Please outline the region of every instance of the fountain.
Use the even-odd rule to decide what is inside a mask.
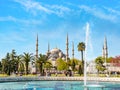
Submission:
[[[104,90],[102,89],[106,86],[100,85],[98,83],[94,84],[88,84],[87,86],[87,64],[86,66],[87,60],[87,55],[88,51],[87,53],[88,49],[87,51],[88,47],[89,35],[90,26],[89,28],[89,23],[87,23],[86,26],[86,31],[85,44],[86,48],[85,46],[85,51],[84,64],[84,90],[87,90],[92,87],[93,88],[101,88],[101,90]]]

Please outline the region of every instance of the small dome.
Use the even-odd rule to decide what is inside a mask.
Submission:
[[[50,51],[51,53],[54,52],[60,52],[61,50],[57,48],[55,48]]]

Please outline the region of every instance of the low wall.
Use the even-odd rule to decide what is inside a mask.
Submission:
[[[40,77],[42,76],[38,77],[37,76],[35,77],[25,77],[22,76],[18,77],[4,77],[0,78],[0,82],[15,82],[28,81],[44,81],[42,80],[47,81],[83,81],[84,78],[82,77]],[[87,80],[90,81],[99,81],[112,82],[120,82],[120,78],[105,77],[87,77]]]

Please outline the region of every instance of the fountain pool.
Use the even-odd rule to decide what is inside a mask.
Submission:
[[[81,81],[28,81],[30,82],[26,81],[28,82],[10,82],[0,83],[0,90],[120,90],[120,83],[106,82],[100,82],[100,85],[104,85],[104,87],[98,87],[100,86],[94,87],[94,88],[90,86],[91,87],[87,87],[87,89],[83,89],[86,87],[84,87],[84,83]]]

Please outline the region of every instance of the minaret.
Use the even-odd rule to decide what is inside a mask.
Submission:
[[[72,42],[72,56],[74,60],[74,42]]]
[[[48,54],[50,51],[50,44],[48,42]]]
[[[102,57],[105,58],[104,46],[103,44],[102,53]]]
[[[68,41],[69,43],[68,39],[68,35],[67,33],[66,44],[66,63],[68,60],[69,56],[68,49],[69,51],[68,45],[69,45]]]
[[[104,40],[103,53],[103,58],[105,58],[105,62],[106,64],[106,60],[108,57],[108,52],[107,41],[106,36]]]
[[[38,35],[37,33],[36,45],[36,58],[38,58]]]
[[[50,50],[50,46],[48,42],[48,47],[47,56],[49,56]]]

